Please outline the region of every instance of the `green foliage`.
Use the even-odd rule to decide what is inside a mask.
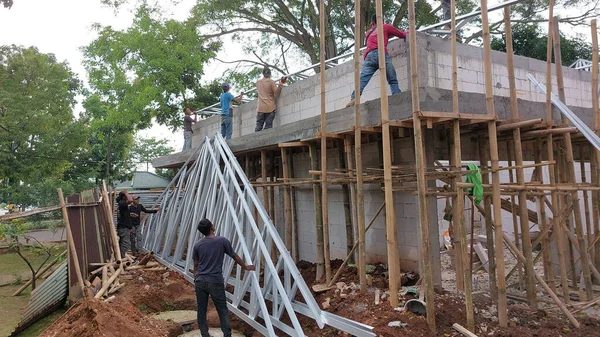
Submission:
[[[197,33],[197,22],[193,19],[182,22],[174,20],[162,20],[157,12],[144,4],[137,9],[133,25],[125,31],[118,31],[109,26],[105,27],[95,26],[99,37],[84,49],[84,62],[89,75],[90,85],[108,112],[106,121],[113,126],[117,123],[111,117],[113,116],[123,124],[135,129],[142,129],[149,126],[152,117],[156,117],[157,122],[176,129],[182,126],[182,119],[179,114],[185,104],[200,107],[208,105],[202,99],[210,89],[203,87],[200,83],[204,65],[213,57],[220,47],[220,43],[216,42],[206,43]]]
[[[159,157],[168,155],[175,151],[168,145],[168,141],[165,139],[157,139],[152,137],[150,138],[136,138],[129,154],[130,159],[132,160],[135,166],[145,166],[145,170],[148,171],[152,160]]]
[[[548,37],[538,26],[526,24],[518,24],[512,26],[513,40],[513,46],[515,54],[546,61],[547,57],[547,45]],[[592,51],[592,47],[590,43],[584,40],[581,36],[571,37],[569,38],[562,34],[560,35],[562,64],[566,66],[570,65],[578,59],[591,59]],[[503,36],[499,38],[494,37],[491,44],[492,49],[502,51],[506,51],[505,37]]]
[[[72,108],[75,103],[75,95],[79,92],[80,83],[66,63],[58,62],[53,54],[42,54],[35,48],[25,48],[14,46],[0,46],[0,200],[25,205],[36,205],[35,197],[27,196],[27,189],[37,189],[36,185],[48,180],[61,181],[69,170],[79,161],[85,159],[81,156],[85,151],[88,128],[84,122],[73,117]]]

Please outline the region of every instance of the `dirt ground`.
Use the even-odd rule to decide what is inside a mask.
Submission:
[[[176,336],[183,331],[174,323],[158,321],[148,317],[154,313],[170,310],[195,310],[196,303],[193,285],[174,272],[140,271],[130,271],[121,281],[127,285],[119,291],[114,302],[110,303],[95,301],[76,305],[45,331],[41,336],[55,337],[78,336]],[[460,336],[451,326],[456,322],[466,327],[466,317],[463,299],[454,293],[438,294],[435,301],[437,334],[431,333],[424,317],[407,312],[393,310],[389,304],[385,265],[377,265],[372,275],[374,284],[362,294],[355,285],[359,283],[355,268],[347,268],[338,281],[345,283],[341,289],[334,289],[315,295],[317,302],[321,304],[329,299],[327,311],[373,326],[377,336],[389,337],[394,336],[420,337],[431,336],[447,337]],[[473,299],[476,310],[476,335],[481,336],[523,337],[536,336],[565,336],[587,337],[600,336],[600,321],[583,316],[577,316],[583,326],[577,330],[562,316],[554,312],[539,310],[531,310],[527,306],[509,301],[509,312],[510,328],[498,329],[495,308],[486,294],[476,294]],[[348,335],[329,327],[321,331],[311,319],[299,316],[306,334],[311,337]],[[298,267],[310,287],[315,281],[315,265],[303,261]],[[258,336],[253,329],[232,314],[232,327],[249,337]],[[218,327],[218,315],[210,303],[208,318],[209,326]],[[419,276],[410,273],[403,281],[413,283]],[[399,321],[407,325],[403,327],[389,327],[388,322]],[[380,303],[376,305],[374,301],[377,288],[381,296]],[[332,267],[339,267],[340,261],[332,261]]]

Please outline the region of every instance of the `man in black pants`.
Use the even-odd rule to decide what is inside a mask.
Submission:
[[[135,255],[139,254],[139,250],[142,244],[142,227],[140,224],[140,220],[141,212],[148,213],[157,213],[159,209],[150,210],[146,209],[143,205],[139,203],[140,196],[133,197],[133,203],[129,207],[131,221],[133,228],[130,235],[131,247],[132,253]]]
[[[122,190],[118,195],[116,200],[118,204],[117,225],[117,232],[119,239],[119,245],[121,257],[124,258],[131,245],[131,240],[130,242],[131,235],[130,233],[133,227],[132,226],[131,218],[129,210],[129,206],[133,201],[130,194],[126,190]]]
[[[246,271],[252,271],[256,268],[252,265],[246,265],[242,259],[235,252],[230,242],[227,238],[215,235],[215,229],[213,224],[207,219],[202,219],[197,228],[205,237],[195,243],[193,250],[194,269],[195,281],[195,289],[198,309],[197,314],[198,326],[201,332],[201,337],[210,337],[206,317],[209,294],[212,299],[219,316],[221,329],[223,333],[224,337],[231,337],[231,331],[225,291],[225,283],[222,270],[224,254],[229,256]]]

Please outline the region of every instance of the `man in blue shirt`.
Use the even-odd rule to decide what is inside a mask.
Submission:
[[[221,134],[226,140],[231,139],[232,133],[232,115],[233,109],[231,106],[231,102],[240,103],[243,95],[242,92],[238,97],[234,97],[229,91],[231,86],[227,83],[222,84],[223,93],[220,97],[221,113],[222,117],[221,130]]]
[[[223,264],[224,254],[229,256],[246,271],[255,271],[254,265],[246,265],[242,259],[235,252],[230,242],[227,238],[215,235],[215,226],[207,219],[203,219],[199,223],[197,228],[205,237],[195,243],[193,251],[195,289],[198,309],[197,314],[198,326],[201,332],[201,337],[210,337],[206,317],[209,294],[212,299],[220,320],[220,326],[223,333],[224,337],[231,337],[231,331],[225,291],[225,282],[222,269]]]

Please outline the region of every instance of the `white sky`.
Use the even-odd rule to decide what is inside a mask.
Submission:
[[[91,24],[96,23],[112,26],[116,29],[125,29],[132,23],[134,8],[122,8],[116,16],[113,9],[104,7],[99,0],[15,0],[13,7],[9,10],[0,7],[0,45],[8,45],[13,44],[27,46],[36,46],[42,53],[54,53],[59,61],[66,60],[82,81],[86,82],[86,73],[82,63],[82,55],[79,48],[88,44],[95,39],[96,34],[91,31]],[[181,131],[173,134],[168,128],[155,123],[151,128],[140,132],[140,136],[147,137],[167,138],[176,151],[180,151],[183,144],[183,136]],[[229,61],[244,58],[240,45],[227,41],[225,47],[217,56],[221,59]],[[187,17],[191,8],[195,4],[196,0],[181,0],[177,6],[171,6],[169,16],[181,20]],[[216,61],[205,67],[204,79],[208,80],[221,76],[227,66]],[[574,31],[586,34],[589,38],[589,28],[578,27]],[[499,2],[491,0],[490,6]],[[501,10],[492,15],[501,15]],[[76,112],[80,111],[81,107],[77,105]]]

